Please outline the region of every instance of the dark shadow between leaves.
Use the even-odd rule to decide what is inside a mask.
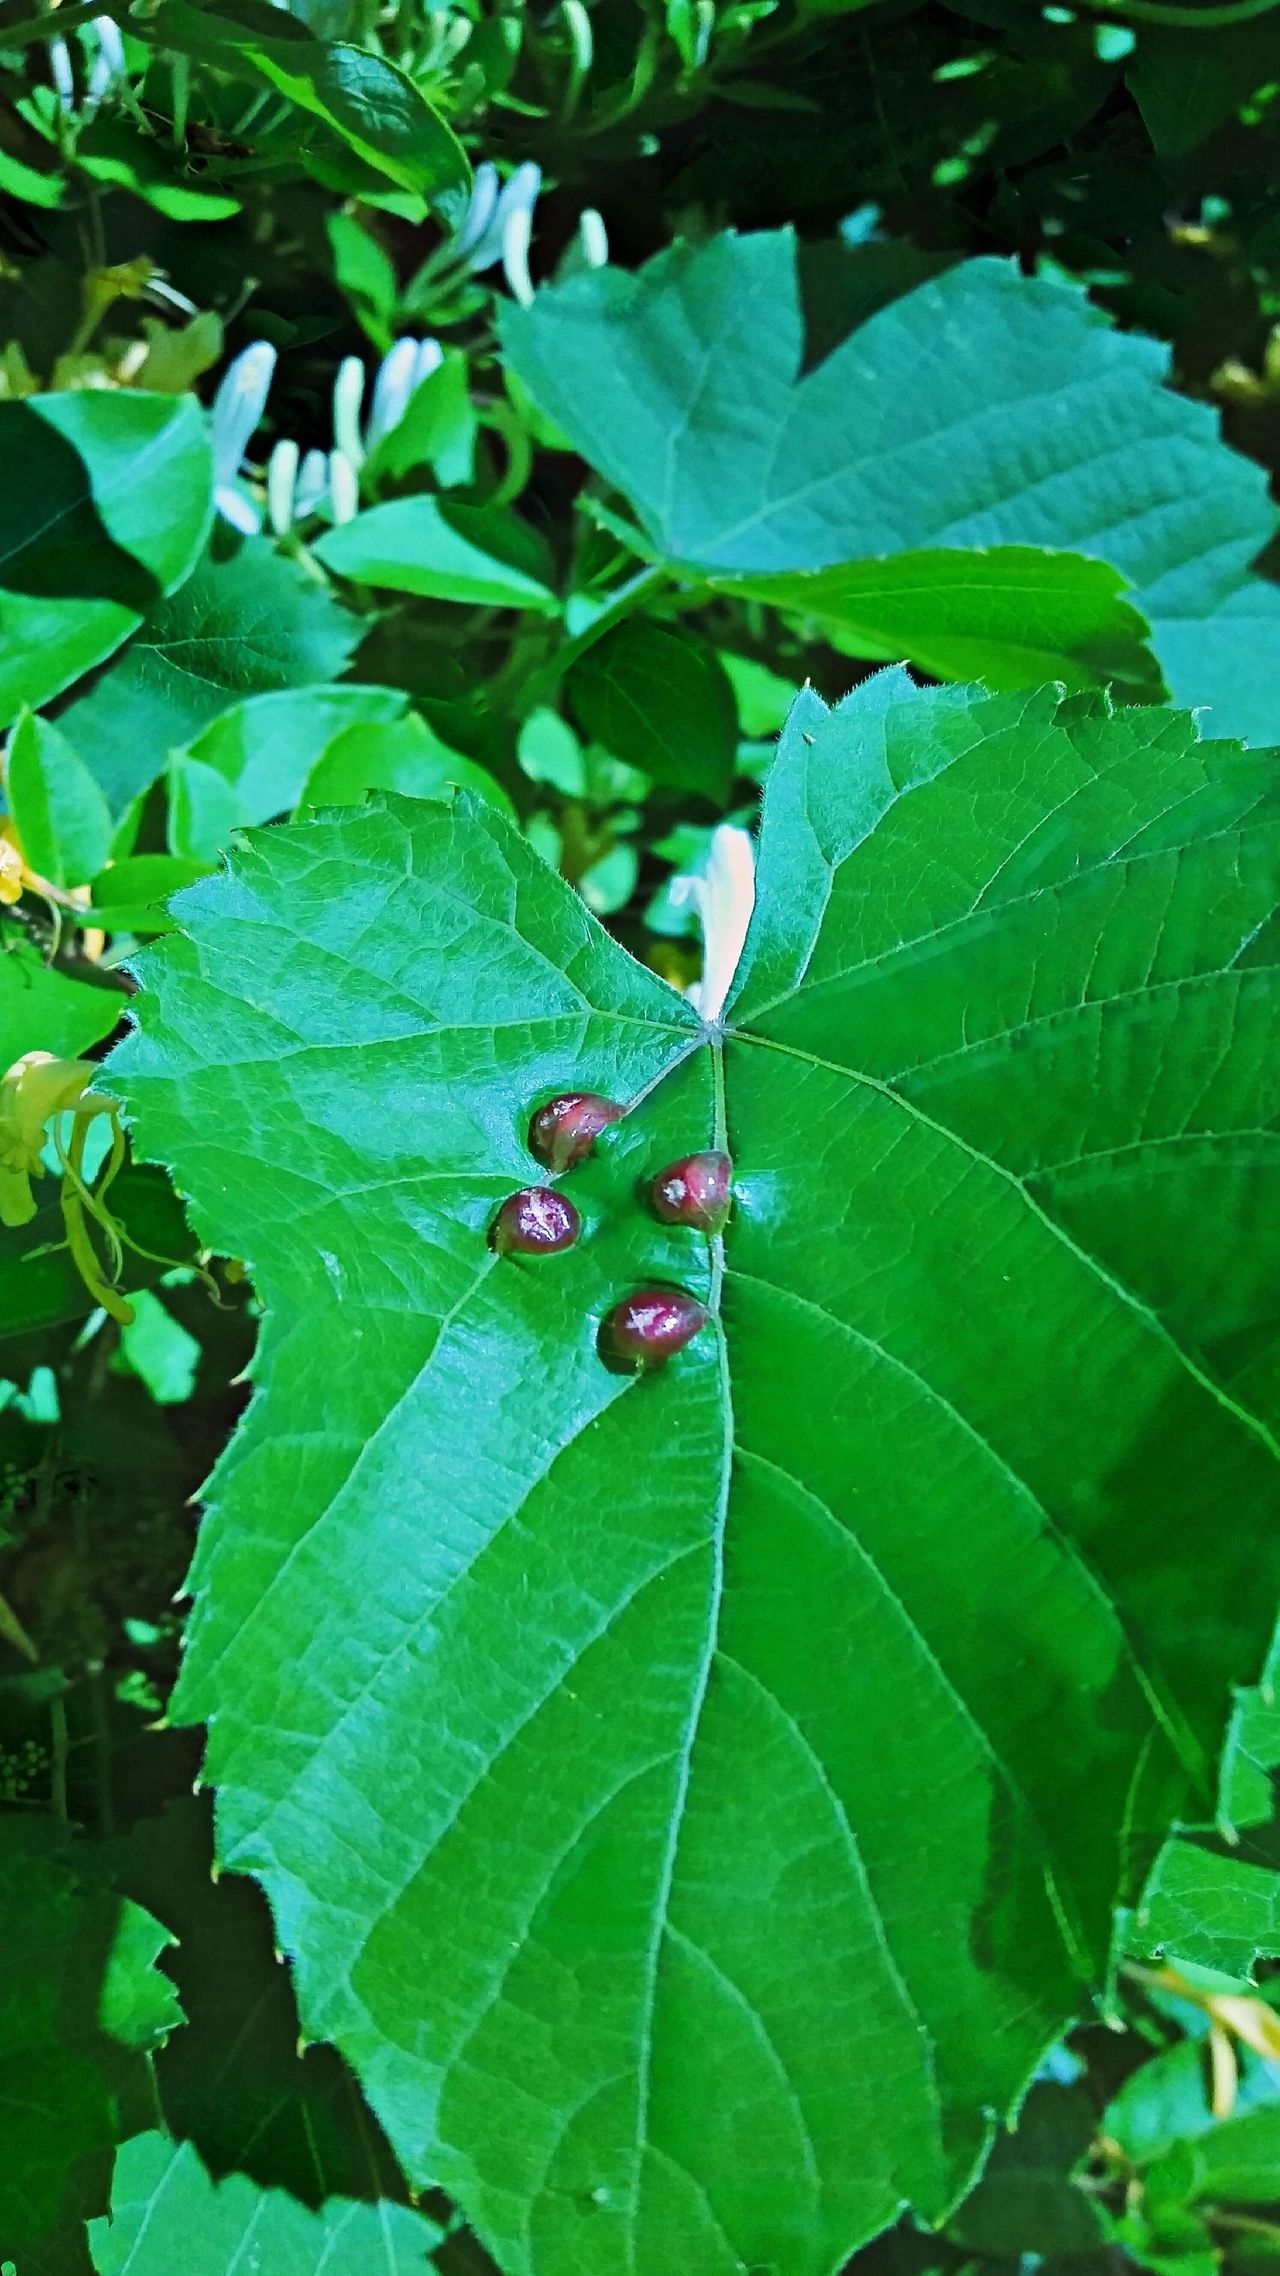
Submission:
[[[161,596],[161,587],[147,567],[117,542],[103,523],[94,498],[88,469],[77,450],[27,402],[6,406],[4,483],[0,490],[0,585],[9,592],[33,597],[115,602],[144,615]]]

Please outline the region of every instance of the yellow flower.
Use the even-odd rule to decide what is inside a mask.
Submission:
[[[1210,2105],[1215,2118],[1229,2117],[1235,2104],[1238,2076],[1233,2043],[1236,2039],[1269,2062],[1280,2062],[1280,2016],[1266,2001],[1247,1993],[1196,1984],[1175,1967],[1167,1965],[1153,1972],[1137,1968],[1130,1971],[1141,1979],[1201,2007],[1209,2019],[1209,2045],[1211,2088]]]
[[[49,1117],[78,1106],[94,1068],[91,1062],[61,1059],[42,1051],[31,1051],[14,1062],[0,1080],[0,1222],[13,1227],[29,1222],[36,1212],[29,1181],[44,1174],[41,1156]],[[104,1099],[88,1104],[108,1110],[112,1103]]]
[[[26,868],[22,853],[9,824],[0,823],[0,904],[11,905],[17,902],[25,888]]]

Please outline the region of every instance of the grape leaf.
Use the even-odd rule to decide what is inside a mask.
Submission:
[[[38,707],[119,647],[150,609],[188,576],[200,554],[212,511],[212,467],[203,411],[191,397],[89,389],[0,403],[0,452],[6,472],[0,499],[0,724],[8,724],[24,705]]]
[[[1175,1816],[1209,1816],[1232,1684],[1257,1677],[1276,1583],[1274,1440],[1226,1380],[1275,1381],[1275,940],[1280,808],[1273,756],[1197,741],[1194,722],[1167,712],[913,687],[888,672],[831,714],[810,694],[797,703],[766,788],[755,919],[722,1029],[629,959],[501,818],[478,802],[385,805],[261,834],[178,904],[183,929],[147,958],[140,1028],[109,1063],[145,1153],[171,1164],[202,1240],[245,1258],[267,1308],[254,1403],[210,1490],[178,1716],[207,1719],[222,1860],[263,1879],[297,1977],[303,2025],[347,2054],[412,2178],[449,2187],[510,2276],[828,2271],[907,2202],[937,2219],[963,2190],[1000,2111],[1106,1973],[1115,1897],[1132,1899]],[[525,1141],[530,1106],[566,1087],[635,1102],[572,1178],[585,1238],[537,1264],[492,1255],[485,1233],[503,1196],[535,1174]],[[600,1363],[597,1324],[622,1293],[655,1278],[692,1288],[720,1317],[662,1372],[636,1382]],[[728,1137],[737,1170],[724,1244],[657,1223],[637,1189],[668,1160]]]
[[[427,2256],[441,2234],[437,2225],[402,2205],[333,2199],[314,2212],[280,2190],[264,2190],[241,2174],[213,2183],[192,2146],[153,2131],[128,2141],[118,2153],[110,2217],[89,2223],[89,2243],[97,2276],[170,2276],[178,2264],[192,2276],[231,2276],[232,2270],[260,2270],[272,2276],[322,2276],[322,2271],[343,2270],[355,2276],[426,2276]]]
[[[1117,332],[1081,292],[985,258],[960,264],[879,310],[814,368],[808,370],[794,239],[784,231],[675,247],[635,275],[599,269],[505,309],[502,334],[508,361],[545,416],[634,504],[653,543],[672,563],[752,576],[824,569],[910,549],[1013,546],[1063,549],[1109,561],[1130,582],[1168,686],[1180,703],[1212,707],[1214,730],[1264,742],[1280,738],[1280,590],[1248,572],[1278,526],[1262,469],[1223,445],[1214,413],[1165,387],[1169,352],[1153,340]]]

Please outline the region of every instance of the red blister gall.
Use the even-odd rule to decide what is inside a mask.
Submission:
[[[721,1230],[728,1213],[732,1163],[727,1153],[711,1151],[689,1155],[669,1165],[654,1178],[650,1189],[654,1212],[664,1223],[687,1226],[709,1234]]]
[[[706,1307],[686,1291],[657,1286],[640,1289],[621,1301],[604,1320],[601,1341],[607,1356],[638,1371],[658,1367],[686,1346],[711,1318]]]
[[[530,1124],[528,1143],[536,1158],[555,1171],[567,1171],[585,1158],[603,1129],[621,1118],[624,1109],[598,1094],[570,1092],[555,1097],[536,1111]]]
[[[579,1213],[567,1197],[549,1187],[530,1187],[513,1194],[502,1204],[490,1233],[490,1245],[500,1254],[534,1255],[558,1253],[577,1242],[581,1229]]]

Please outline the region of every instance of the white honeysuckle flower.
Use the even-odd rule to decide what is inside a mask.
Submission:
[[[317,448],[311,448],[303,455],[297,478],[293,501],[294,521],[304,520],[319,509],[326,499],[329,489],[329,455]]]
[[[123,38],[117,24],[109,16],[97,16],[81,27],[81,39],[89,58],[82,109],[85,117],[91,116],[115,83],[126,76],[127,68]],[[67,40],[58,34],[48,42],[51,78],[60,108],[69,113],[76,109],[75,70]]]
[[[671,899],[676,906],[694,905],[703,933],[703,974],[688,990],[688,999],[705,1020],[712,1023],[720,1017],[738,967],[755,903],[755,866],[753,842],[749,832],[733,824],[722,824],[715,829],[704,874],[677,877],[671,885]]]
[[[287,535],[294,523],[299,462],[299,446],[292,439],[284,438],[275,445],[268,462],[266,480],[267,502],[267,516],[274,534],[279,537]]]
[[[595,208],[586,208],[581,212],[579,220],[579,243],[583,259],[590,268],[600,268],[608,265],[609,249],[606,226],[600,213]]]
[[[491,161],[483,161],[475,170],[470,198],[448,250],[452,257],[467,260],[468,264],[487,242],[487,234],[496,214],[501,190],[501,183],[497,168]],[[487,259],[494,260],[500,258],[501,246],[499,237]]]
[[[507,262],[509,245],[522,234],[527,249],[533,209],[541,187],[541,168],[531,160],[518,165],[505,184],[499,187],[496,169],[488,163],[477,170],[470,206],[449,250],[450,257],[463,259],[469,272],[476,275],[500,261]]]
[[[248,535],[260,530],[262,517],[256,502],[239,487],[238,478],[249,444],[262,419],[276,363],[276,350],[265,340],[257,340],[239,354],[228,367],[216,391],[210,415],[210,433],[214,465],[214,501],[216,509],[230,525]]]
[[[336,449],[330,453],[328,465],[328,492],[333,521],[337,525],[354,520],[359,510],[359,485],[357,469],[343,451]]]
[[[398,425],[418,387],[443,363],[443,351],[434,339],[417,340],[406,338],[395,343],[382,360],[374,381],[370,412],[362,432],[361,421],[367,378],[362,359],[353,355],[344,358],[338,368],[333,391],[333,444],[357,473],[378,442]]]
[[[365,453],[360,427],[360,418],[366,382],[365,368],[359,356],[349,355],[341,359],[334,382],[332,400],[332,418],[334,446],[346,456],[357,469],[363,465]]]
[[[123,37],[117,24],[110,16],[92,18],[89,26],[94,52],[86,84],[86,109],[95,110],[116,81],[125,77],[127,69]]]
[[[419,387],[441,367],[444,360],[443,351],[436,339],[415,340],[407,338],[397,341],[384,357],[375,378],[365,440],[367,450],[372,451],[381,440],[399,425]]]
[[[52,82],[61,109],[65,112],[71,112],[75,106],[75,91],[74,72],[66,40],[59,35],[49,41],[49,59]]]

